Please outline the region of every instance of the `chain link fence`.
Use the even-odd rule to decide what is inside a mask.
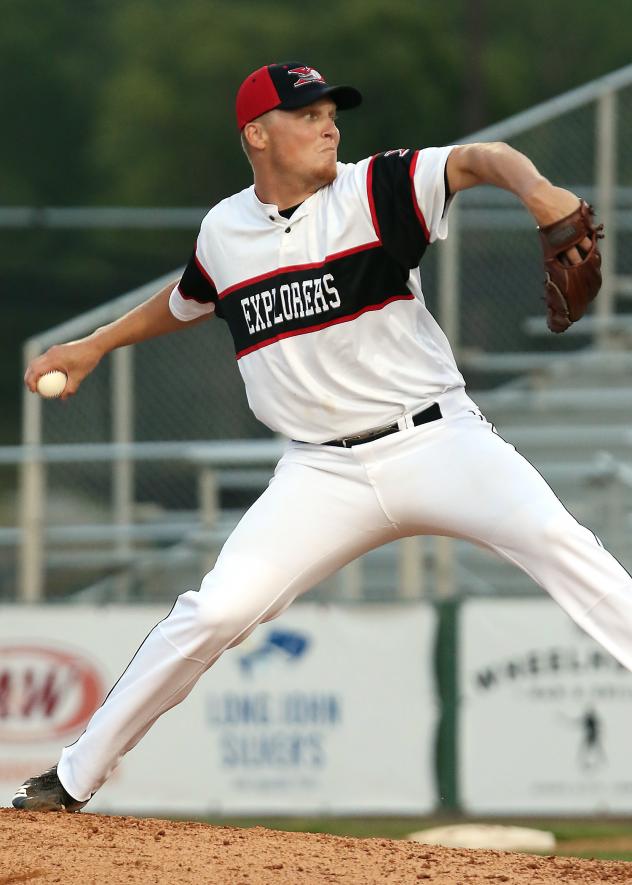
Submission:
[[[450,211],[451,235],[445,243],[429,250],[421,269],[427,303],[448,334],[473,396],[484,396],[503,385],[547,384],[546,368],[591,348],[624,352],[632,338],[632,66],[465,140],[505,140],[528,155],[553,183],[572,189],[593,203],[609,234],[604,247],[604,289],[591,315],[563,336],[548,335],[544,319],[541,258],[533,221],[514,196],[491,187],[461,193]],[[182,562],[187,549],[192,575],[211,561],[221,540],[200,546],[197,530],[204,525],[204,492],[199,465],[181,458],[146,460],[115,456],[113,460],[49,463],[41,492],[46,511],[28,515],[30,461],[22,469],[22,539],[24,564],[26,534],[39,538],[41,583],[33,596],[61,597],[89,586],[111,593],[113,581],[139,592],[169,572],[168,562]],[[84,384],[79,396],[62,404],[25,396],[25,443],[32,445],[176,442],[226,440],[272,440],[272,434],[249,413],[228,330],[223,323],[212,321],[181,333],[147,342],[106,358]],[[370,593],[396,566],[420,586],[429,574],[427,586],[444,595],[467,583],[489,585],[465,561],[426,541],[411,551],[366,557],[360,573],[348,571],[329,592]],[[226,527],[262,490],[270,467],[224,466],[216,476],[213,503],[226,518]],[[53,343],[84,334],[146,298],[166,277],[26,343],[26,359]],[[101,542],[70,542],[53,542],[46,532],[51,526],[68,527],[120,525],[121,532],[114,542],[105,530]],[[123,532],[125,526],[154,526],[143,539]],[[502,407],[491,399],[492,419],[502,420]],[[10,593],[1,574],[15,576],[16,567],[0,573],[5,598]],[[164,553],[177,540],[179,553]],[[29,592],[23,568],[22,593]],[[628,421],[614,403],[613,414]],[[121,583],[121,573],[134,578]]]

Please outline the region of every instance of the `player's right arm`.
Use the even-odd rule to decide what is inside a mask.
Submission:
[[[547,226],[569,215],[579,207],[579,198],[575,193],[565,188],[554,185],[540,172],[529,158],[509,145],[501,142],[464,144],[453,148],[447,161],[446,170],[449,185],[452,193],[479,185],[492,185],[514,193],[530,212],[539,226]],[[582,257],[574,247],[566,252],[571,263],[581,263]],[[591,240],[587,238],[580,244],[587,252],[591,247]]]
[[[26,371],[24,384],[35,393],[39,376],[51,370],[62,370],[67,376],[67,382],[61,398],[65,399],[74,394],[83,380],[98,364],[105,355],[117,348],[130,345],[196,325],[213,315],[218,296],[217,290],[208,269],[204,245],[210,239],[207,235],[207,219],[205,219],[195,248],[180,280],[170,283],[150,298],[119,318],[78,340],[54,346],[31,362]]]
[[[65,344],[55,345],[32,361],[27,368],[24,381],[29,390],[36,392],[37,379],[48,370],[63,370],[68,378],[62,399],[74,394],[83,380],[98,364],[105,355],[117,348],[137,343],[195,325],[212,316],[212,312],[189,320],[178,319],[171,311],[169,301],[177,281],[173,281],[153,296],[118,319],[96,330],[88,336]]]

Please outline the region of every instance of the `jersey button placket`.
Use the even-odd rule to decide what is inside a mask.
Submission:
[[[309,233],[309,217],[301,215],[290,223],[285,219],[283,219],[285,226],[280,228],[279,239],[279,267],[301,266],[314,260],[309,247],[310,242]]]
[[[279,266],[281,267],[285,266],[289,263],[293,263],[292,259],[288,253],[292,253],[296,244],[294,237],[289,237],[286,235],[292,231],[292,225],[288,225],[284,227],[280,227],[279,242]],[[279,219],[285,222],[285,219]]]

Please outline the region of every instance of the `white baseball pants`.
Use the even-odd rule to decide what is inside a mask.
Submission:
[[[535,469],[496,433],[464,391],[449,391],[438,399],[444,418],[416,427],[412,426],[378,440],[347,449],[291,442],[267,489],[244,516],[224,546],[213,570],[204,577],[199,590],[182,593],[168,616],[153,629],[78,741],[63,751],[57,771],[66,790],[79,801],[87,800],[115,769],[122,756],[134,747],[160,715],[184,699],[201,676],[226,649],[241,642],[258,624],[278,616],[298,596],[364,552],[401,537],[423,534],[442,535],[471,540],[520,567],[558,602],[578,624],[627,667],[632,670],[632,577],[603,547],[595,536],[572,517]]]

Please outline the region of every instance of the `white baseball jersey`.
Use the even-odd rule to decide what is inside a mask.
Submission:
[[[251,409],[266,426],[291,438],[316,443],[379,427],[426,405],[448,389],[465,386],[447,340],[423,302],[419,265],[428,243],[447,237],[445,166],[451,147],[389,151],[355,164],[338,164],[337,178],[304,201],[288,220],[280,215],[277,206],[260,202],[253,186],[218,203],[203,220],[196,247],[181,280],[170,297],[170,310],[184,322],[213,311],[228,322]]]

